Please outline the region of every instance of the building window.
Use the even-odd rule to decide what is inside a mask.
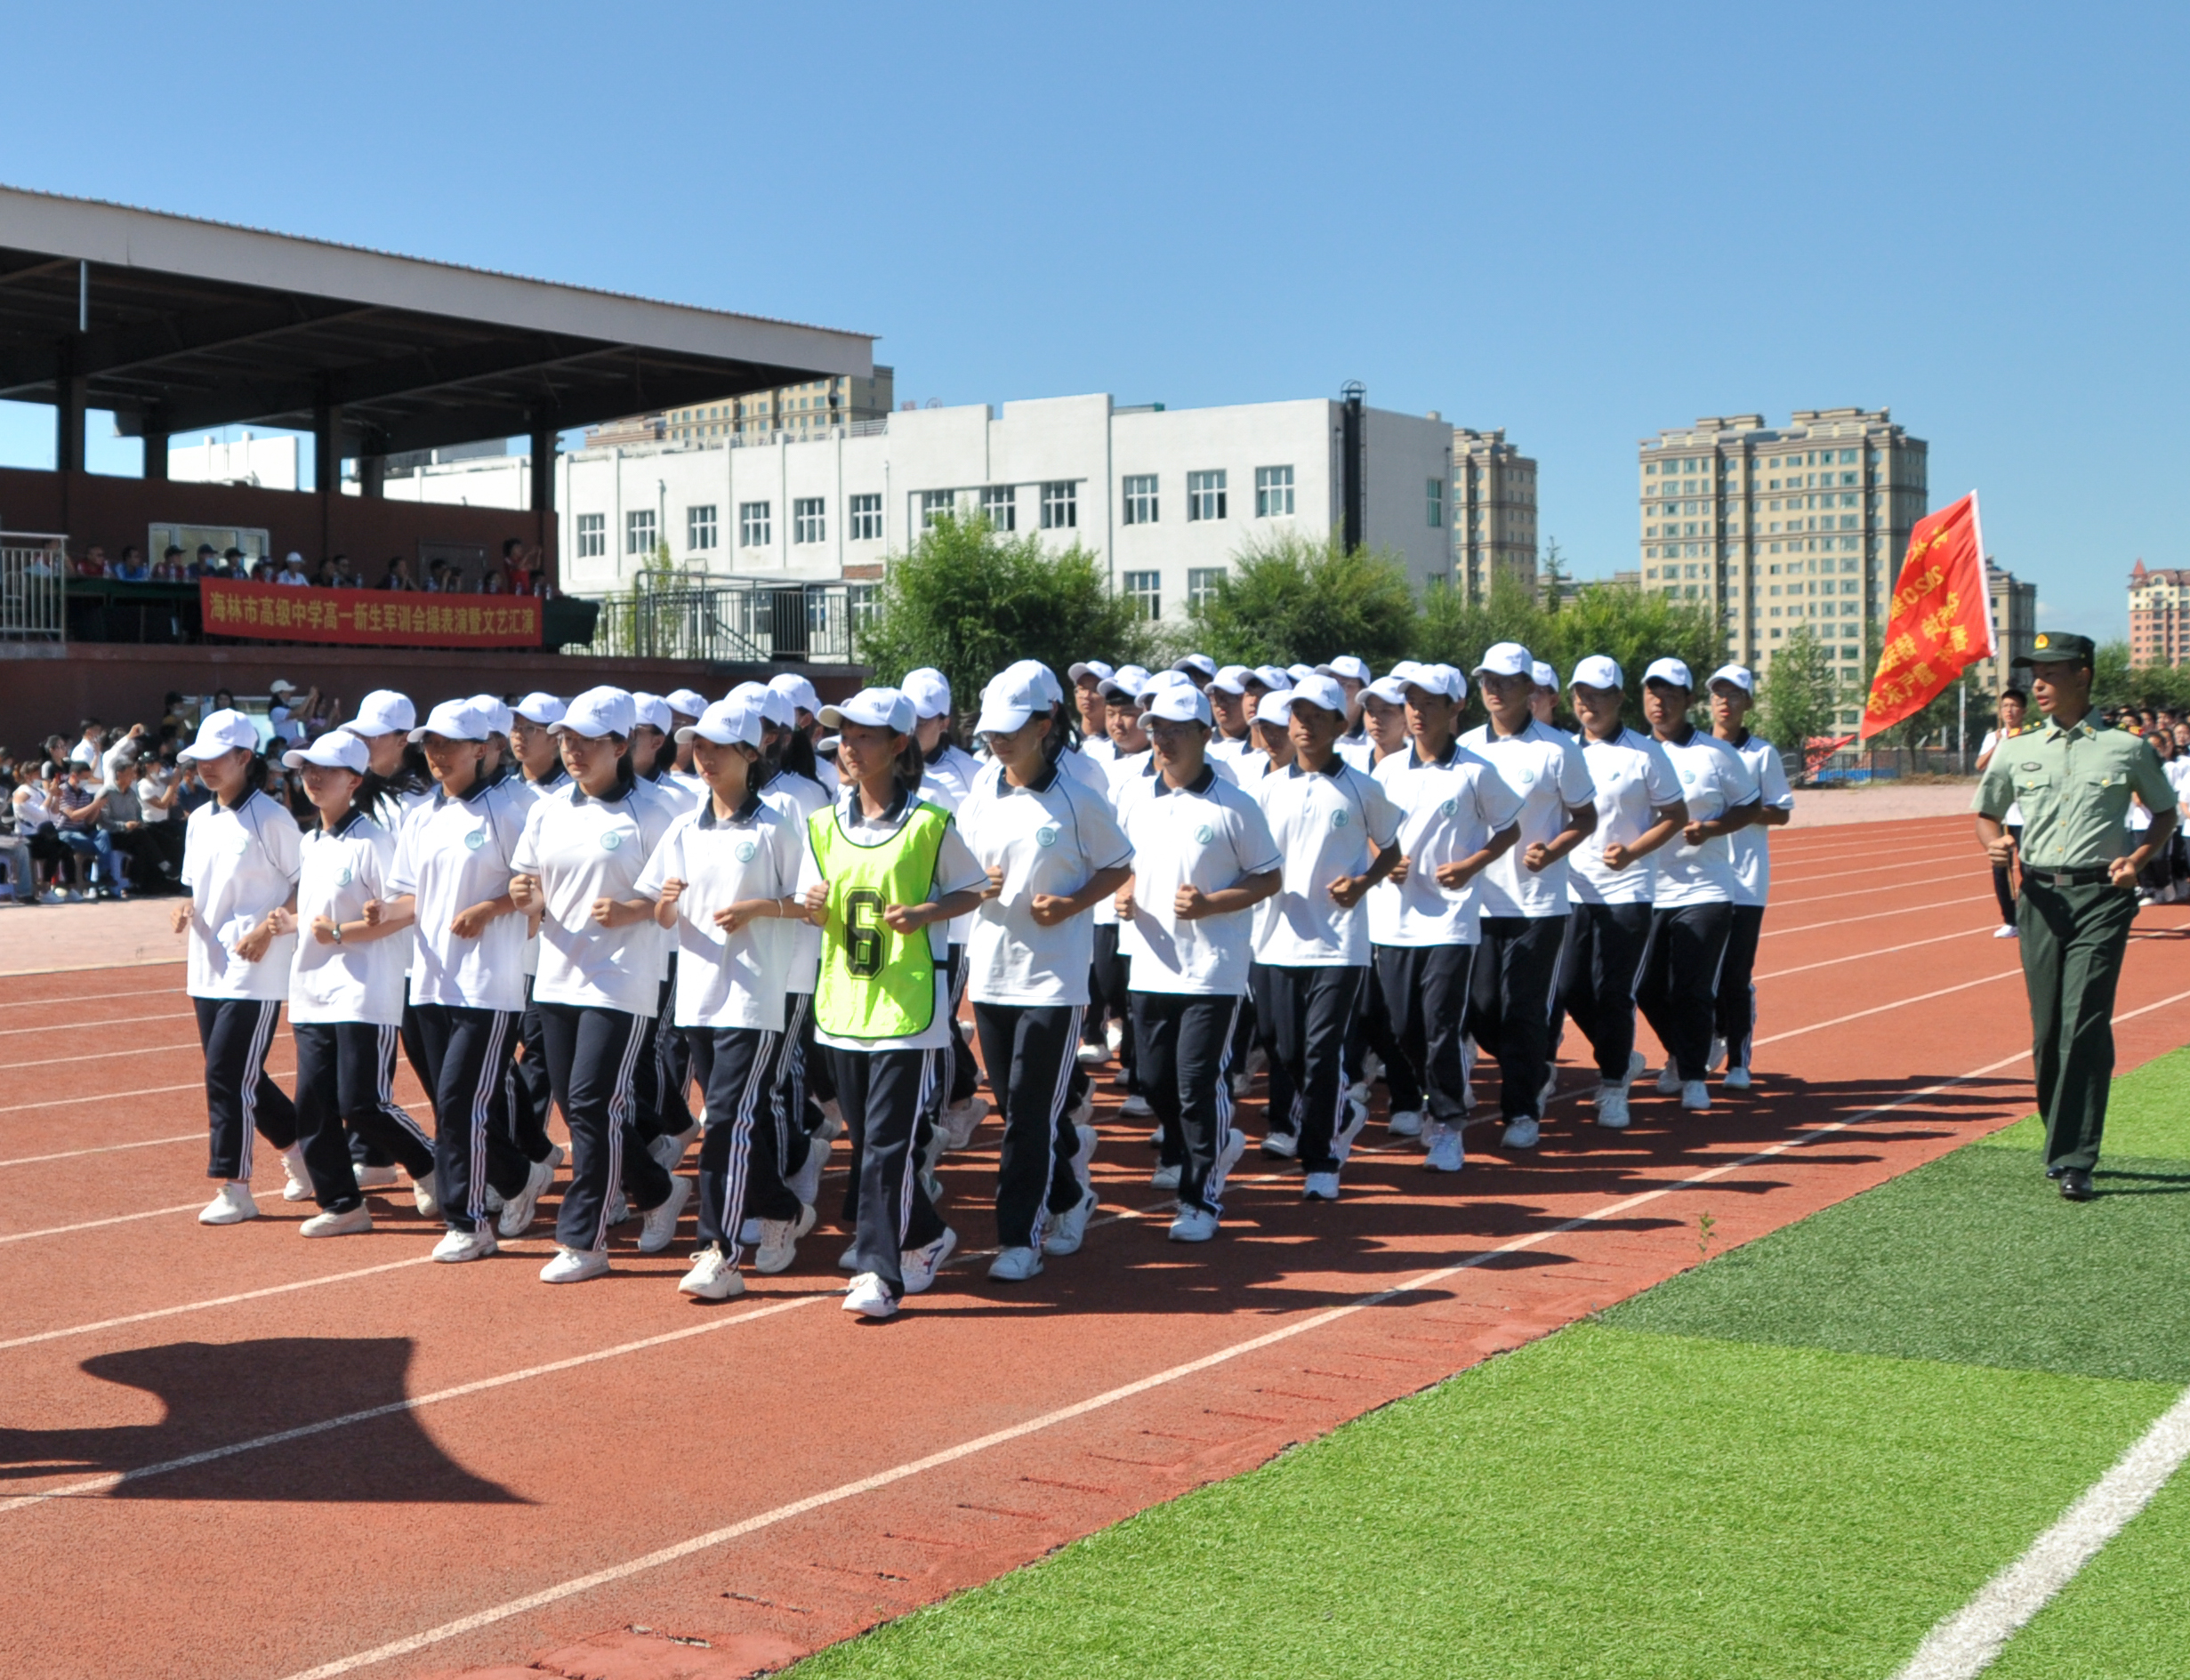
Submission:
[[[1255,478],[1255,517],[1260,518],[1291,516],[1295,512],[1293,470],[1290,465],[1257,468]]]
[[[874,623],[879,613],[880,586],[873,583],[854,583],[847,586],[847,600],[850,627],[856,631],[866,628]]]
[[[1189,522],[1227,518],[1227,475],[1223,470],[1188,473],[1188,516]]]
[[[947,490],[937,491],[923,491],[920,493],[921,527],[923,531],[932,528],[938,518],[954,514],[955,510],[955,492]]]
[[[1227,575],[1225,567],[1189,568],[1187,577],[1187,601],[1189,611],[1196,608],[1215,595],[1219,583]]]
[[[771,546],[772,542],[771,518],[771,503],[765,501],[740,503],[740,546],[746,548]]]
[[[579,514],[576,523],[577,559],[603,558],[606,552],[605,514]]]
[[[626,513],[626,555],[652,557],[657,546],[657,529],[656,514],[652,510],[636,510]]]
[[[849,500],[849,540],[856,542],[882,540],[882,508],[881,494],[853,494]]]
[[[688,548],[696,551],[714,550],[718,543],[718,525],[717,508],[715,504],[688,506]]]
[[[1123,481],[1123,521],[1126,525],[1154,524],[1158,520],[1158,482],[1155,475],[1126,476]]]
[[[801,544],[823,543],[825,537],[825,502],[821,497],[794,498],[793,542]]]
[[[1445,483],[1443,479],[1432,478],[1427,480],[1427,525],[1433,528],[1442,527],[1444,521]]]
[[[1076,481],[1055,481],[1043,484],[1041,487],[1041,527],[1044,529],[1076,529]]]
[[[1016,531],[1016,486],[991,486],[983,487],[980,494],[981,511],[994,530],[1001,532]]]
[[[1123,593],[1134,602],[1141,616],[1152,620],[1161,617],[1161,574],[1156,570],[1127,571],[1122,575]]]

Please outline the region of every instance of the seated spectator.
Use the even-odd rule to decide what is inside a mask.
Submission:
[[[93,767],[100,764],[105,750],[103,726],[95,717],[83,719],[79,726],[81,737],[68,754],[69,761]]]
[[[501,570],[511,595],[528,596],[538,593],[543,562],[541,550],[536,545],[527,549],[520,539],[512,537],[503,540],[501,551]]]
[[[318,587],[334,589],[352,587],[343,571],[339,556],[330,558],[323,562],[314,581]]]
[[[162,581],[173,582],[188,581],[191,575],[186,551],[178,545],[171,543],[165,548],[159,565],[155,573]]]
[[[19,781],[11,796],[15,840],[28,851],[29,899],[56,902],[67,876],[70,854],[58,837],[57,822],[50,794],[52,784],[37,774],[51,768],[44,764],[31,768]],[[19,900],[26,896],[20,885],[25,877],[18,876],[16,885]]]
[[[277,679],[270,687],[271,700],[268,716],[276,740],[300,746],[305,739],[304,719],[311,715],[320,703],[317,687],[302,695],[285,679]]]
[[[487,595],[502,596],[510,593],[510,586],[504,575],[500,572],[491,572],[483,579],[479,592]]]
[[[332,586],[342,588],[364,588],[363,580],[346,555],[339,552],[333,556],[330,563],[336,581]]]
[[[283,565],[271,580],[278,584],[289,587],[310,587],[311,580],[306,570],[303,558],[300,552],[292,551],[286,556]]]
[[[146,752],[147,726],[140,722],[133,725],[126,734],[110,739],[100,760],[100,768],[102,783],[113,784],[117,767],[125,761],[134,762]]]
[[[186,569],[185,581],[197,581],[202,578],[218,578],[225,575],[217,554],[209,543],[201,543],[197,548],[189,566]]]
[[[94,778],[93,767],[72,759],[67,777],[53,796],[60,839],[87,871],[91,897],[97,898],[120,895],[115,877],[110,839],[100,824],[106,804],[105,797]]]
[[[412,577],[410,562],[407,557],[396,556],[389,561],[386,577],[379,587],[384,591],[417,591],[418,585]]]
[[[116,580],[129,583],[143,583],[152,581],[153,575],[152,568],[146,561],[141,550],[133,545],[125,547],[121,559],[116,567],[114,575]]]
[[[103,804],[100,822],[107,835],[111,853],[118,856],[114,883],[117,899],[132,889],[141,893],[165,888],[177,881],[181,863],[181,847],[168,839],[169,825],[148,824],[138,789],[138,769],[133,755],[119,761],[110,780],[101,791]],[[182,838],[177,831],[174,842]]]
[[[90,579],[104,579],[111,576],[111,568],[101,545],[93,544],[75,562],[73,571],[76,577]]]
[[[48,561],[45,551],[34,551],[24,567],[24,575],[28,577],[49,578],[59,575],[53,564]]]
[[[251,569],[250,559],[238,548],[231,546],[224,551],[221,557],[225,570],[232,575],[242,577],[247,575]]]
[[[271,584],[277,582],[276,567],[270,559],[261,559],[251,567],[248,575],[248,581],[262,584]]]

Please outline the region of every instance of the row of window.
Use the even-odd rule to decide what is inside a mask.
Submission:
[[[1228,486],[1227,470],[1208,470],[1187,473],[1186,498],[1187,518],[1189,523],[1226,519],[1228,516]],[[1295,510],[1294,470],[1290,465],[1256,468],[1255,473],[1254,518],[1292,517]],[[1158,523],[1161,512],[1159,475],[1126,475],[1122,481],[1123,523],[1130,526]]]
[[[1760,469],[1775,470],[1787,468],[1860,464],[1863,453],[1860,447],[1794,453],[1785,455],[1755,457]],[[1691,475],[1711,468],[1713,458],[1706,456],[1645,462],[1645,475]],[[1729,470],[1737,470],[1741,462],[1729,459],[1720,463]]]
[[[1151,570],[1128,570],[1120,575],[1121,593],[1134,604],[1139,615],[1151,621],[1162,617],[1161,572]],[[1226,568],[1221,567],[1191,568],[1187,572],[1187,601],[1189,611],[1199,607],[1214,593],[1219,582],[1226,575]]]
[[[792,503],[791,541],[795,544],[817,544],[827,541],[825,498],[794,498]],[[768,500],[738,503],[738,544],[746,548],[772,546],[774,528],[773,504]],[[642,559],[655,554],[662,540],[656,510],[632,510],[625,514],[624,553]],[[848,537],[854,542],[880,540],[882,535],[882,496],[877,493],[848,497]],[[711,503],[686,507],[686,546],[691,551],[711,551],[720,545],[718,505]],[[576,535],[578,559],[604,558],[607,551],[607,515],[595,513],[577,515]]]

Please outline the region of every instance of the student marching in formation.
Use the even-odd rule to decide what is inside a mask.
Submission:
[[[1369,895],[1369,926],[1378,981],[1390,1009],[1393,1056],[1386,1061],[1393,1105],[1389,1129],[1396,1137],[1423,1136],[1430,1170],[1458,1171],[1464,1166],[1467,1070],[1461,1043],[1480,931],[1476,878],[1518,841],[1523,801],[1487,761],[1459,746],[1457,729],[1465,692],[1464,678],[1449,665],[1407,663],[1367,691],[1374,698],[1382,682],[1397,684],[1413,744],[1380,760],[1373,774],[1398,812],[1398,864]],[[1405,1096],[1413,1096],[1421,1108],[1400,1108]]]
[[[936,1089],[947,1042],[947,968],[939,924],[976,909],[987,880],[948,815],[916,795],[924,766],[914,740],[913,703],[898,689],[869,688],[819,713],[820,722],[838,732],[841,794],[833,808],[810,818],[800,881],[802,907],[822,930],[821,966],[815,1000],[817,1041],[833,1052],[839,1095],[858,1158],[857,1230],[851,1257],[855,1274],[844,1309],[879,1320],[894,1315],[904,1295],[924,1291],[957,1242],[921,1183],[918,1129]]]
[[[660,968],[657,1009],[653,1020],[651,1046],[641,1067],[636,1129],[642,1144],[664,1170],[674,1170],[699,1134],[700,1124],[689,1107],[690,1073],[688,1050],[684,1037],[670,1025],[676,954],[672,942],[664,939],[655,942]],[[665,697],[641,691],[632,694],[636,722],[629,751],[637,777],[648,783],[667,805],[673,817],[698,808],[705,792],[705,785],[674,774],[674,715]],[[629,1211],[619,1207],[617,1224]]]
[[[368,920],[366,907],[386,897],[396,840],[371,814],[378,791],[368,774],[371,754],[364,740],[339,729],[284,756],[284,764],[299,774],[319,823],[303,836],[294,924],[300,936],[290,980],[290,1013],[297,1055],[295,1106],[300,1142],[322,1211],[299,1227],[305,1238],[368,1233],[373,1222],[352,1163],[344,1128],[401,1164],[411,1178],[415,1206],[428,1218],[438,1216],[432,1139],[395,1099],[393,1083],[404,1000],[408,918],[384,914]]]
[[[1688,818],[1679,777],[1661,743],[1624,725],[1624,676],[1615,661],[1597,655],[1580,661],[1572,673],[1569,690],[1586,767],[1595,786],[1596,828],[1589,842],[1574,852],[1569,874],[1571,908],[1562,962],[1558,1009],[1579,1027],[1594,1053],[1599,1084],[1595,1101],[1596,1124],[1617,1130],[1630,1124],[1628,1089],[1644,1062],[1633,1049],[1637,987],[1651,940],[1657,872],[1654,854],[1678,836]]]
[[[301,864],[301,835],[290,813],[259,790],[264,770],[256,727],[240,712],[224,709],[207,715],[179,760],[194,766],[213,798],[189,815],[181,880],[190,895],[173,910],[173,927],[189,934],[186,990],[193,1001],[204,1054],[210,1144],[209,1175],[220,1187],[197,1218],[205,1225],[231,1225],[257,1216],[250,1186],[254,1135],[262,1133],[282,1152],[294,1200],[312,1194],[311,1181],[300,1149],[294,1105],[265,1073],[265,1063],[289,985],[295,943],[291,919]]]
[[[1504,1146],[1522,1150],[1537,1145],[1542,1105],[1553,1089],[1550,1031],[1569,911],[1567,855],[1593,833],[1598,815],[1587,763],[1577,743],[1535,716],[1536,661],[1518,643],[1498,643],[1487,649],[1475,673],[1489,720],[1461,737],[1461,746],[1491,762],[1523,804],[1518,843],[1490,864],[1475,883],[1482,909],[1481,942],[1473,976],[1467,1031],[1500,1065]]]
[[[1347,1069],[1350,1093],[1357,1103],[1368,1101],[1373,1078],[1381,1074],[1386,1084],[1395,1137],[1420,1135],[1421,1096],[1417,1072],[1396,1046],[1392,1012],[1384,997],[1376,946],[1385,911],[1393,902],[1381,892],[1381,884],[1367,898],[1372,957],[1365,974],[1362,1000],[1347,1041]],[[1407,752],[1409,740],[1403,673],[1416,668],[1413,662],[1404,662],[1384,679],[1368,682],[1349,696],[1360,718],[1361,732],[1354,737],[1341,736],[1339,755],[1362,774],[1373,776],[1381,763]],[[1333,670],[1349,662],[1343,658],[1333,662]],[[1356,659],[1350,663],[1366,672],[1366,666]]]
[[[756,1223],[754,1267],[765,1275],[780,1273],[794,1263],[796,1240],[812,1227],[824,1145],[808,1153],[804,1131],[776,1090],[794,928],[804,920],[794,895],[805,840],[797,805],[763,799],[757,785],[772,772],[762,753],[767,707],[781,696],[737,691],[677,733],[710,797],[699,809],[678,817],[653,852],[633,890],[656,904],[656,919],[680,944],[673,1022],[690,1041],[692,1067],[705,1094],[705,1122],[699,1158],[698,1252],[679,1290],[702,1299],[730,1299],[745,1289],[738,1266],[746,1221]],[[799,1154],[791,1170],[785,1164],[795,1144]]]
[[[1128,877],[1129,848],[1106,800],[1065,773],[1058,761],[1068,741],[1059,695],[1048,669],[1030,662],[995,677],[984,693],[976,731],[985,738],[993,763],[978,771],[958,815],[958,825],[987,880],[968,936],[967,955],[976,1031],[1005,1122],[995,1208],[999,1250],[988,1274],[998,1281],[1024,1281],[1043,1270],[1043,1256],[1076,1252],[1099,1200],[1088,1172],[1097,1137],[1075,1052],[1092,961],[1091,907],[1112,896]]]
[[[1695,727],[1688,716],[1695,696],[1690,671],[1680,660],[1662,657],[1645,670],[1645,711],[1653,733],[1679,776],[1687,819],[1679,841],[1658,851],[1652,934],[1636,1002],[1668,1053],[1656,1085],[1661,1094],[1679,1093],[1683,1109],[1698,1113],[1710,1110],[1707,1078],[1719,980],[1732,926],[1736,879],[1729,836],[1753,818],[1758,799],[1757,783],[1744,760],[1728,744]]]
[[[964,1149],[988,1108],[978,1094],[979,1071],[959,1018],[967,986],[967,950],[971,918],[957,918],[946,929],[950,982],[946,1073],[937,1113],[930,1116],[930,1134],[923,1163],[931,1193],[939,1200],[940,1186],[933,1176],[935,1162],[945,1149]],[[951,741],[948,732],[953,707],[949,683],[940,671],[924,666],[906,673],[899,688],[915,706],[914,737],[924,764],[920,796],[954,816],[970,792],[980,762]]]
[[[512,1144],[529,1161],[549,1160],[558,1167],[565,1157],[561,1147],[552,1141],[548,1129],[553,1098],[539,1012],[534,999],[539,956],[539,937],[535,919],[529,920],[525,955],[526,1003],[519,1024],[519,1049],[505,1081],[503,1095]],[[510,742],[518,773],[511,780],[512,789],[533,800],[568,789],[554,727],[565,714],[564,702],[552,695],[535,691],[511,708]]]
[[[1092,918],[1093,958],[1090,997],[1099,1000],[1110,1020],[1107,1046],[1117,1065],[1111,1085],[1126,1093],[1120,1112],[1123,1117],[1145,1120],[1155,1113],[1137,1084],[1135,1053],[1136,1041],[1131,1005],[1129,961],[1123,944],[1123,928],[1115,902],[1097,904]],[[1138,666],[1125,665],[1100,682],[1108,756],[1097,763],[1106,775],[1103,792],[1115,812],[1123,809],[1127,792],[1153,771],[1148,738],[1143,727],[1139,703],[1147,674]]]
[[[554,727],[569,782],[532,802],[513,854],[511,897],[519,911],[540,912],[540,959],[533,998],[540,1015],[551,1084],[570,1134],[572,1174],[556,1219],[557,1253],[540,1272],[543,1282],[576,1282],[605,1274],[613,1202],[620,1190],[645,1214],[639,1251],[654,1253],[667,1246],[691,1188],[646,1150],[632,1148],[632,1116],[638,1071],[656,1035],[662,962],[654,903],[636,883],[680,810],[656,786],[638,774],[628,750],[637,724],[634,696],[614,687],[596,687],[576,696]]]
[[[1718,992],[1716,1034],[1710,1059],[1711,1069],[1725,1065],[1725,1088],[1743,1091],[1751,1087],[1751,1052],[1755,1020],[1754,963],[1769,891],[1770,860],[1768,830],[1791,821],[1794,800],[1777,748],[1749,733],[1745,720],[1755,703],[1753,675],[1744,667],[1728,664],[1714,673],[1708,682],[1714,736],[1730,744],[1749,769],[1758,787],[1758,804],[1747,824],[1730,834],[1735,880],[1732,927]]]
[[[1993,935],[1997,938],[2018,937],[2014,856],[2021,838],[2023,821],[2019,803],[2011,803],[2001,819],[2008,843],[2009,861],[1992,863],[1993,883],[2002,921]],[[2023,730],[2029,695],[2020,687],[2011,687],[2002,689],[1997,702],[1996,726],[1983,736],[1974,768],[1981,776],[2005,744]]]

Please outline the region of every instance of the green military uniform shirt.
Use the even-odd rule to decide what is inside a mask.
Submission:
[[[2156,753],[2141,737],[2105,725],[2090,713],[2065,729],[2051,719],[2000,742],[1978,786],[1971,809],[1999,821],[2012,804],[2019,802],[2024,824],[2019,851],[2025,867],[2035,870],[2089,868],[2103,865],[2130,852],[2136,842],[2126,824],[2132,794],[2154,814],[2177,808],[2178,798]]]

